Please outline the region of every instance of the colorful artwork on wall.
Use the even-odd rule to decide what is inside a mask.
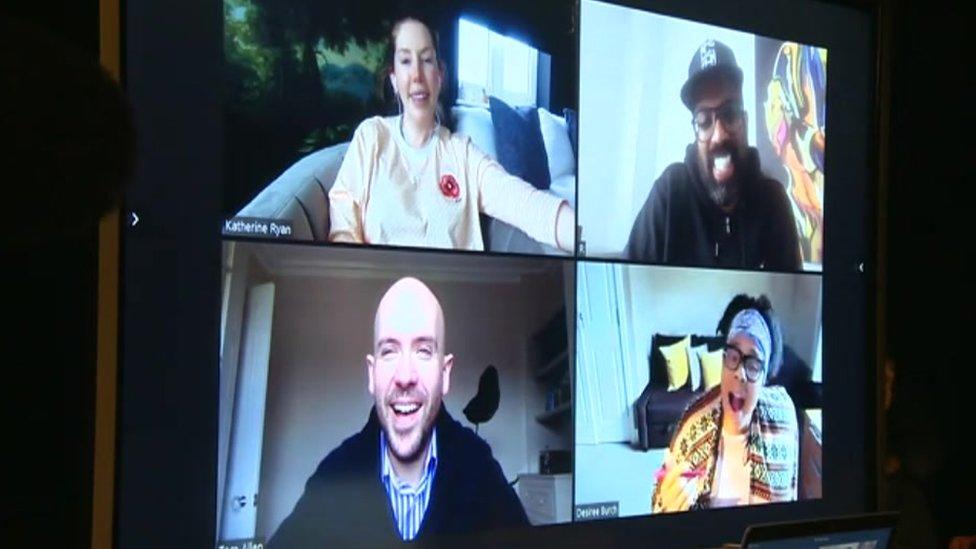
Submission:
[[[826,119],[826,83],[827,49],[757,37],[757,111],[760,117],[759,147],[763,165],[771,175],[784,184],[794,212],[804,264],[822,266],[823,255]]]

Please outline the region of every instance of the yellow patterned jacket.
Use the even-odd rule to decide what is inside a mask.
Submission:
[[[762,387],[750,425],[747,442],[748,466],[750,470],[750,504],[796,500],[798,481],[798,431],[795,407],[785,389],[779,385]],[[722,418],[721,389],[718,385],[694,401],[685,412],[680,420],[665,457],[665,466],[670,467],[688,463],[692,469],[705,469],[705,473],[694,508],[709,508],[721,432]],[[662,512],[658,483],[655,487],[652,499],[652,512]]]

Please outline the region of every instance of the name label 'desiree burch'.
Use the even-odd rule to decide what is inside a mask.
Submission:
[[[291,238],[293,234],[292,226],[290,221],[285,220],[245,217],[236,217],[224,221],[223,230],[223,235],[234,236],[243,236],[273,238]]]
[[[597,520],[615,518],[619,517],[619,502],[603,502],[599,503],[581,504],[575,506],[575,521]]]

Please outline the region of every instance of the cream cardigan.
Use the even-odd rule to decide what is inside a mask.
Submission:
[[[373,117],[363,122],[356,130],[329,195],[330,209],[330,241],[478,250],[484,249],[479,213],[484,213],[519,228],[541,243],[556,246],[556,217],[563,200],[507,173],[500,164],[476,148],[469,139],[439,127],[427,144],[420,148],[411,147],[403,139],[399,129],[399,117]]]

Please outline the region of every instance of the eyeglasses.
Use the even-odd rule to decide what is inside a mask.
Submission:
[[[693,117],[692,124],[697,136],[700,141],[706,141],[710,139],[714,132],[715,123],[716,119],[722,122],[725,129],[731,131],[739,131],[743,123],[745,112],[740,103],[733,101],[729,101],[716,108],[712,109],[705,108],[696,110]]]
[[[723,354],[723,366],[728,370],[734,372],[741,366],[743,369],[747,380],[751,383],[756,383],[763,374],[764,368],[762,361],[756,356],[743,354],[738,348],[732,345],[726,345]]]

